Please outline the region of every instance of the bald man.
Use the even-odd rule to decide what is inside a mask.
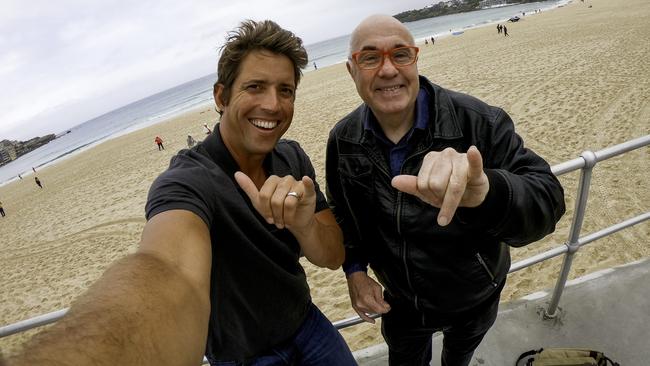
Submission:
[[[418,50],[408,29],[393,17],[375,14],[361,22],[351,36],[347,68],[364,103],[338,122],[330,133],[327,150],[326,173],[329,203],[343,231],[346,250],[345,270],[353,309],[366,321],[373,323],[370,313],[382,314],[382,333],[388,345],[390,365],[428,365],[432,357],[431,338],[435,332],[443,331],[442,365],[468,365],[476,348],[496,319],[499,299],[510,264],[509,246],[521,246],[539,239],[552,232],[565,210],[563,189],[545,161],[525,146],[507,113],[470,96],[442,88],[417,73]],[[373,270],[380,283],[367,276],[368,264]]]

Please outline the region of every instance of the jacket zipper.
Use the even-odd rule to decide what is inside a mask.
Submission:
[[[410,290],[414,296],[414,305],[417,310],[420,310],[418,304],[418,296],[414,289],[410,278],[406,255],[407,251],[407,244],[406,240],[403,240],[403,249],[402,258],[405,269],[405,273],[408,285]],[[401,200],[403,193],[398,191],[397,204],[398,202],[397,215],[397,231],[400,237],[402,237],[401,228],[401,211],[402,207]],[[404,159],[403,166],[405,165],[408,160],[422,154],[428,150],[422,150],[412,154]],[[422,321],[423,327],[425,324],[425,317],[423,312],[422,317]],[[404,174],[403,173],[400,168],[400,174]]]
[[[407,242],[403,239],[402,254],[402,258],[405,270],[405,273],[409,289],[414,296],[414,304],[416,309],[419,310],[418,303],[418,297],[412,285],[410,278],[406,255],[407,251]],[[402,207],[401,202],[401,198],[403,193],[398,191],[397,202],[397,216],[396,218],[397,232],[400,237],[402,237],[401,228],[401,219],[400,221]],[[371,161],[389,180],[392,179],[390,172],[378,163],[371,158]],[[367,151],[368,156],[372,156],[372,151],[366,147],[363,148]],[[418,154],[415,154],[405,159],[404,163],[410,158]]]
[[[495,278],[493,274],[483,259],[481,255],[477,251],[476,256],[476,257],[478,261],[484,269],[490,278],[491,280],[491,285],[496,288],[499,285],[495,282]]]
[[[409,269],[407,261],[407,244],[406,240],[403,240],[402,253],[402,258],[405,270],[405,274],[410,291],[414,294],[414,305],[417,310],[419,310],[418,303],[418,296],[413,287],[410,278]],[[398,191],[397,200],[397,213],[396,222],[398,235],[402,238],[401,227],[401,211],[402,209],[401,200],[403,193]]]

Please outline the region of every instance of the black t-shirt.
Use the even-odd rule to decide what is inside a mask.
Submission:
[[[172,158],[169,168],[155,180],[150,190],[146,207],[147,220],[161,212],[174,209],[188,210],[200,216],[210,229],[212,251],[211,294],[211,312],[206,353],[216,360],[248,360],[266,351],[291,337],[304,320],[311,300],[304,270],[299,263],[300,247],[293,235],[286,229],[281,230],[267,223],[253,207],[249,199],[234,180],[234,174],[239,168],[222,141],[218,128],[204,142],[189,150],[182,150]],[[291,175],[298,180],[307,175],[316,182],[314,170],[309,159],[296,141],[281,140],[263,162],[268,175],[286,176]],[[324,196],[316,183],[316,213],[328,207]]]

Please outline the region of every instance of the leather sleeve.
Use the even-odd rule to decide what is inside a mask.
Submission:
[[[515,133],[514,125],[509,115],[499,108],[495,108],[494,118],[484,136],[475,141],[483,157],[485,171],[490,183],[490,190],[484,202],[479,207],[460,210],[459,215],[462,220],[470,223],[512,246],[518,247],[538,240],[554,231],[556,223],[565,212],[564,193],[562,186],[546,161],[531,150],[526,148],[521,137]]]

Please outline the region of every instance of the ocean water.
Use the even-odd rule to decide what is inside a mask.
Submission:
[[[0,185],[16,179],[18,174],[26,177],[32,173],[32,167],[38,169],[106,140],[162,121],[196,107],[212,104],[212,86],[216,78],[216,74],[211,74],[177,86],[132,103],[85,122],[66,131],[59,131],[60,137],[0,168]],[[502,22],[515,15],[521,16],[524,11],[528,17],[537,9],[544,11],[566,4],[569,0],[552,0],[476,11],[420,20],[415,22],[405,23],[417,41],[421,42],[425,39],[452,36],[469,29]],[[310,60],[305,72],[312,72],[314,61],[319,68],[346,61],[350,35],[345,35],[306,46]]]

